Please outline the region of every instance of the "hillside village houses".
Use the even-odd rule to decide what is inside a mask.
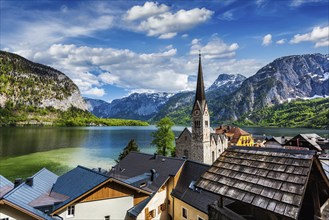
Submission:
[[[89,219],[102,220],[124,219],[129,220],[138,219],[149,220],[154,219],[165,220],[169,219],[185,220],[189,219],[198,220],[221,219],[229,220],[266,219],[329,219],[329,162],[324,155],[319,155],[329,142],[311,134],[298,136],[291,138],[280,138],[274,137],[267,139],[263,147],[252,147],[253,140],[251,135],[238,128],[220,126],[215,133],[210,126],[210,119],[204,89],[201,62],[201,56],[199,56],[199,66],[196,96],[192,113],[192,129],[185,128],[176,141],[176,157],[170,157],[132,152],[110,169],[91,169],[79,166],[59,176],[44,168],[26,180],[18,179],[13,183],[0,175],[0,220],[26,220],[35,219],[58,220],[85,220]],[[237,147],[238,144],[246,146]]]

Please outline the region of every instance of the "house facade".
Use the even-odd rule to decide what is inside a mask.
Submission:
[[[202,66],[201,59],[201,54],[199,54],[199,63],[197,81],[196,93],[192,111],[191,116],[191,120],[192,128],[185,128],[176,140],[176,157],[182,157],[203,163],[210,164],[215,161],[218,157],[227,147],[227,139],[222,135],[217,134],[212,130],[210,122],[210,118],[208,106],[206,99],[204,86]]]

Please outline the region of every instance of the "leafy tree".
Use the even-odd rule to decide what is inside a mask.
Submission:
[[[134,139],[131,139],[127,145],[119,155],[118,158],[117,162],[121,160],[129,154],[129,152],[133,151],[140,152],[140,150],[137,144]]]
[[[152,145],[155,145],[157,148],[157,153],[161,155],[166,156],[170,153],[173,157],[175,151],[174,146],[174,134],[171,128],[174,124],[169,117],[165,117],[160,120],[156,125],[158,129],[157,131],[152,133],[153,138]]]

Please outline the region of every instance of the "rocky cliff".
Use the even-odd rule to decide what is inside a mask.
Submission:
[[[86,110],[87,106],[80,94],[78,87],[65,75],[59,71],[44,65],[32,62],[20,56],[8,52],[0,51],[0,107],[4,107],[7,103],[14,106],[19,105],[41,107],[53,107],[53,108],[65,111],[71,107],[74,107],[79,109]]]

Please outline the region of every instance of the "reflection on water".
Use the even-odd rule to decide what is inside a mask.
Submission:
[[[148,126],[146,127],[91,127],[61,128],[52,127],[48,128],[36,127],[10,128],[0,128],[0,158],[12,158],[22,155],[26,155],[38,152],[49,152],[53,160],[61,161],[64,164],[73,167],[77,165],[83,165],[89,167],[108,167],[114,164],[116,159],[121,151],[126,146],[130,139],[135,139],[142,151],[146,153],[154,153],[155,147],[151,145],[152,138],[150,134],[156,130],[155,126]],[[300,133],[316,133],[323,137],[329,137],[329,130],[277,128],[252,128],[248,127],[243,129],[251,133],[257,137],[265,135],[282,136],[294,136]],[[67,158],[60,158],[61,156],[56,154],[56,150],[62,148],[69,149],[75,149]],[[175,126],[173,129],[177,137],[185,127]]]

